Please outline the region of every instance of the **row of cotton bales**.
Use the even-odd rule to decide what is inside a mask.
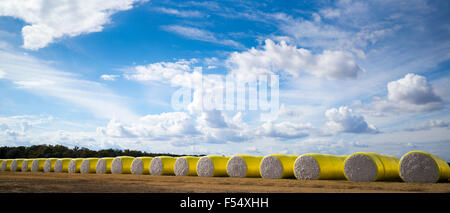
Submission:
[[[141,174],[212,177],[228,177],[296,178],[303,180],[333,180],[368,181],[395,180],[400,178],[406,182],[436,182],[450,179],[450,167],[444,160],[435,155],[419,151],[412,151],[404,155],[400,160],[392,156],[368,152],[360,152],[347,156],[338,156],[334,155],[310,153],[299,156],[295,155],[273,154],[265,156],[240,155],[228,156],[209,155],[202,157],[185,156],[179,157],[160,156],[156,157],[132,157],[126,156],[98,158],[78,158],[74,159],[66,158],[11,159],[1,160],[0,171],[63,172],[73,173],[122,174]]]

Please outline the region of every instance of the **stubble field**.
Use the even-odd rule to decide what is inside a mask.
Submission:
[[[450,193],[450,183],[415,183],[393,182],[352,182],[341,180],[313,180],[279,179],[245,178],[213,177],[209,178],[190,176],[185,177],[173,176],[162,176],[140,175],[123,174],[119,175],[105,174],[76,174],[62,173],[0,172],[0,192],[5,193],[52,193],[56,192],[61,193],[175,193],[201,193],[205,192],[212,193],[391,193],[407,193],[411,192],[430,193]]]

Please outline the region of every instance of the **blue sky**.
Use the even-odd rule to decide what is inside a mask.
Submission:
[[[447,1],[393,1],[387,0],[365,1],[216,1],[161,1],[127,0],[61,1],[51,4],[45,1],[33,2],[6,0],[0,3],[0,145],[5,146],[44,144],[60,144],[72,147],[79,146],[95,149],[114,148],[185,154],[258,154],[280,153],[301,154],[311,152],[338,154],[349,154],[359,151],[372,151],[400,157],[408,151],[421,150],[437,154],[450,162],[450,73],[450,7]],[[279,111],[273,119],[262,119],[263,110],[205,110],[196,103],[198,87],[195,75],[201,72],[206,83],[202,85],[207,89],[217,89],[216,81],[231,73],[241,79],[259,75],[279,75]],[[173,109],[171,102],[172,95],[181,88],[189,88],[193,91],[192,103],[184,109]]]

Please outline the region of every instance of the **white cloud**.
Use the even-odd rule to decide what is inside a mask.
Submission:
[[[101,79],[105,80],[106,81],[114,81],[120,76],[118,75],[111,75],[103,74],[102,76],[101,74]]]
[[[0,3],[0,16],[11,16],[22,20],[28,24],[22,28],[22,34],[24,42],[23,47],[27,49],[36,50],[44,47],[53,42],[54,40],[65,36],[72,37],[87,33],[102,31],[105,24],[109,24],[111,15],[119,11],[128,10],[132,8],[134,3],[141,0],[92,0],[88,1],[78,0],[72,0],[54,1],[50,2],[41,0],[31,1],[2,0]]]
[[[444,107],[444,102],[440,96],[436,95],[431,84],[427,82],[426,78],[422,76],[410,73],[405,75],[405,77],[395,81],[389,82],[387,85],[388,92],[387,99],[375,98],[372,104],[376,111],[381,112],[427,112],[439,110]]]
[[[97,127],[97,134],[110,137],[125,138],[144,138],[154,140],[162,140],[165,138],[173,139],[174,138],[179,138],[185,136],[192,136],[198,133],[190,116],[183,112],[168,112],[166,113],[148,115],[143,117],[131,124],[127,125],[120,122],[114,119],[111,120],[106,127]]]
[[[310,123],[304,124],[288,122],[289,121],[282,121],[284,122],[277,123],[267,122],[262,125],[262,130],[260,134],[264,136],[276,138],[288,139],[301,138],[309,136],[313,128],[311,124]]]
[[[282,41],[278,44],[267,38],[263,49],[257,49],[253,48],[244,52],[236,52],[231,55],[227,61],[233,72],[239,75],[252,74],[259,74],[278,73],[295,77],[299,76],[303,73],[308,73],[318,77],[324,77],[334,79],[339,79],[356,78],[359,73],[363,71],[356,63],[353,58],[352,54],[341,51],[331,51],[327,50],[320,54],[314,55],[308,50],[289,45]]]
[[[388,90],[388,100],[396,102],[402,102],[410,104],[418,105],[422,105],[435,102],[440,102],[443,100],[435,94],[431,85],[427,81],[425,77],[410,73],[403,78],[396,81],[389,82],[387,86]]]
[[[195,59],[189,60],[189,61],[181,59],[176,62],[160,62],[149,64],[145,66],[137,66],[130,69],[124,74],[125,78],[130,80],[145,81],[153,81],[167,83],[169,82],[177,76],[182,75],[187,72],[191,72],[192,70],[191,65],[197,62]]]
[[[170,8],[160,7],[154,8],[156,11],[167,14],[185,18],[192,18],[192,17],[196,18],[200,18],[205,16],[204,14],[199,11],[193,10],[181,10]]]
[[[205,30],[192,27],[183,26],[179,25],[171,25],[167,26],[163,26],[162,28],[163,30],[177,34],[193,40],[197,40],[202,41],[209,42],[242,49],[243,45],[236,41],[224,38],[218,38],[217,35],[212,32]]]
[[[345,106],[341,106],[339,109],[333,108],[326,111],[325,114],[328,120],[326,124],[330,131],[336,133],[340,132],[351,133],[377,133],[379,132],[376,127],[366,122],[363,116],[357,115],[349,108]]]
[[[205,111],[201,113],[202,114],[198,117],[197,121],[201,126],[205,126],[213,128],[227,128],[228,126],[223,115],[222,115],[221,111],[217,110],[208,110],[210,111]]]
[[[242,113],[238,112],[231,118],[227,117],[222,111],[214,110],[201,112],[197,119],[197,129],[203,134],[205,142],[212,143],[237,142],[243,142],[248,140],[255,136],[253,131],[247,124],[242,121]]]

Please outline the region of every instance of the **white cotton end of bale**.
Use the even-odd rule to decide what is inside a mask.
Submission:
[[[28,170],[28,165],[30,160],[24,160],[22,163],[21,167],[21,171],[23,172],[27,172]]]
[[[122,172],[123,167],[123,163],[121,159],[119,158],[115,158],[112,163],[111,166],[111,173],[114,174],[121,174]]]
[[[80,171],[80,173],[85,174],[89,173],[90,169],[90,163],[89,159],[84,159],[81,164]]]
[[[228,162],[227,167],[227,174],[231,177],[238,177],[243,178],[241,177],[246,177],[247,169],[247,165],[245,161],[242,157],[237,156],[233,156]]]
[[[207,157],[203,157],[201,158],[200,158],[197,164],[197,170],[198,176],[205,177],[212,177],[214,173],[214,165],[211,159]]]
[[[421,183],[432,182],[436,182],[439,178],[439,169],[435,161],[430,157],[423,154],[417,153],[410,153],[412,154],[405,155],[402,159],[400,163],[400,172],[402,179],[406,182],[414,182]]]
[[[281,178],[283,172],[283,168],[281,162],[277,157],[271,156],[267,156],[266,158],[265,156],[261,162],[260,168],[261,176],[264,178],[268,178],[277,179]]]
[[[135,158],[132,163],[131,166],[131,173],[134,174],[141,175],[143,172],[144,167],[143,162],[143,160],[138,158]]]
[[[59,173],[62,172],[63,167],[63,163],[61,159],[58,159],[55,163],[54,167],[54,171],[55,173]]]
[[[77,164],[75,160],[71,160],[68,167],[68,173],[76,173],[76,170]]]
[[[37,172],[39,169],[39,161],[37,160],[33,160],[31,168],[31,172]]]
[[[106,172],[106,161],[103,159],[99,159],[96,166],[96,173],[99,174],[105,174]]]
[[[163,171],[163,165],[164,167],[162,160],[159,158],[155,158],[151,161],[150,168],[150,174],[153,175],[161,175]]]
[[[0,171],[5,171],[7,164],[6,160],[3,160],[1,164]]]
[[[310,156],[299,156],[301,157],[297,158],[294,164],[294,172],[295,176],[297,179],[306,180],[316,180],[319,178],[320,172],[320,167],[316,159]]]
[[[50,172],[51,168],[51,160],[49,159],[47,159],[44,164],[44,168],[43,171],[46,172]]]
[[[17,166],[18,162],[17,160],[13,160],[11,163],[10,167],[10,171],[13,172],[15,172],[17,170]]]
[[[377,177],[378,173],[378,171],[375,163],[368,156],[360,154],[356,154],[351,156],[345,161],[344,170],[346,177],[351,181],[360,182],[364,182],[375,181]]]
[[[189,165],[187,159],[183,158],[177,158],[174,165],[174,172],[176,176],[187,176],[188,174],[189,169]]]

